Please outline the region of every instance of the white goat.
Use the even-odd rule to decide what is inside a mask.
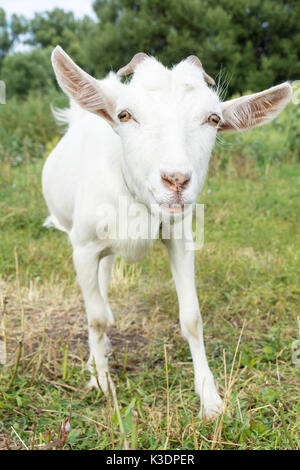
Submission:
[[[213,417],[222,410],[222,403],[206,358],[203,340],[202,323],[194,281],[194,252],[186,247],[186,241],[191,239],[191,210],[185,208],[194,204],[204,182],[211,152],[218,132],[234,130],[240,131],[252,128],[269,121],[279,114],[291,98],[291,86],[287,82],[264,91],[222,103],[214,89],[206,85],[215,83],[204,71],[198,58],[192,55],[171,69],[166,68],[154,58],[142,53],[135,55],[131,62],[116,74],[110,73],[105,79],[98,81],[79,68],[58,45],[52,55],[53,65],[59,85],[71,99],[71,108],[58,114],[68,125],[68,130],[46,161],[43,172],[43,191],[50,213],[47,222],[68,233],[73,249],[74,265],[84,298],[88,321],[90,350],[89,369],[96,367],[99,382],[104,392],[110,387],[115,390],[108,371],[107,348],[109,342],[105,332],[108,325],[114,322],[107,295],[110,275],[115,255],[122,255],[126,260],[135,261],[147,254],[168,218],[174,220],[170,236],[163,240],[167,248],[178,297],[182,332],[189,344],[194,365],[195,389],[201,400],[200,416]],[[178,240],[173,234],[178,216],[188,219],[189,230]],[[135,235],[137,226],[150,221],[152,225],[150,236]],[[112,219],[120,214],[120,203],[124,199],[128,208],[127,216],[118,218],[117,229]],[[133,73],[131,81],[123,84],[118,76]],[[89,385],[94,386],[97,382],[93,376]],[[113,208],[110,213],[102,208]],[[135,210],[138,202],[140,209]]]

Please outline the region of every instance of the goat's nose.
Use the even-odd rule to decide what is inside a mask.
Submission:
[[[189,175],[181,173],[172,173],[162,172],[161,175],[161,179],[165,186],[166,186],[171,190],[175,192],[182,192],[186,187],[190,181],[191,177]]]

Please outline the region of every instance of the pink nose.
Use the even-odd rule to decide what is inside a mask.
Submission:
[[[161,179],[164,185],[168,187],[171,191],[178,192],[182,192],[186,187],[190,181],[190,176],[182,174],[183,173],[162,173],[161,175]]]

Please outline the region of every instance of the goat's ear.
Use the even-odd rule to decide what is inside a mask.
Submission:
[[[256,94],[248,95],[222,103],[221,106],[223,117],[222,123],[219,127],[219,131],[244,131],[264,124],[270,121],[278,115],[290,101],[292,94],[292,86],[287,82]]]
[[[103,91],[97,80],[92,77],[81,69],[64,51],[59,45],[52,51],[52,63],[56,76],[58,82],[63,91],[77,102],[81,106],[91,112],[99,115],[112,123],[114,122],[113,117],[114,104]]]

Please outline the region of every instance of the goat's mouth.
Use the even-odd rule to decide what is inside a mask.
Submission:
[[[161,204],[159,205],[162,210],[170,214],[180,213],[184,211],[185,210],[185,206],[182,204]]]
[[[153,191],[154,190],[150,190],[154,199],[155,204],[157,210],[158,207],[162,214],[163,213],[173,215],[179,214],[183,213],[188,212],[188,208],[193,204],[189,201],[186,201],[180,194],[176,194],[175,197],[169,198],[158,198]]]

